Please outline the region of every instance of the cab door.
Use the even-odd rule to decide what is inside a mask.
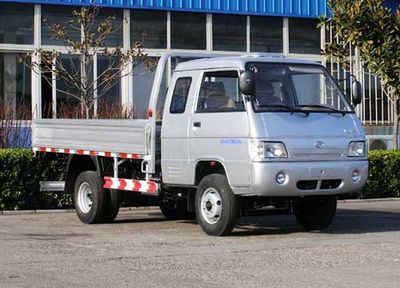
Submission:
[[[189,169],[188,134],[191,109],[194,97],[190,96],[195,94],[196,80],[198,77],[199,72],[196,71],[192,72],[175,72],[171,80],[171,87],[168,91],[164,108],[161,132],[161,165],[163,182],[170,184],[191,184]]]
[[[219,70],[217,71],[207,71],[203,72],[193,108],[193,112],[190,116],[189,127],[189,162],[195,167],[198,162],[205,160],[215,160],[220,162],[224,167],[227,174],[228,180],[231,186],[248,186],[250,182],[249,171],[249,153],[248,151],[249,123],[242,96],[239,89],[239,75],[237,70]]]

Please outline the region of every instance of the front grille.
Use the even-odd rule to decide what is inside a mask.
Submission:
[[[327,180],[306,180],[298,181],[297,184],[297,188],[300,190],[316,190],[318,186],[319,181],[320,183],[319,189],[327,190],[331,189],[335,189],[339,187],[341,185],[342,181],[341,179],[329,179]]]
[[[297,149],[291,150],[291,155],[292,159],[297,161],[301,160],[305,160],[309,161],[311,159],[314,161],[335,160],[340,160],[346,158],[347,152],[347,150],[343,149],[336,149],[332,147],[328,149]],[[309,145],[313,145],[313,142],[312,144]]]
[[[318,181],[316,180],[304,180],[302,181],[298,181],[297,184],[297,188],[300,190],[315,190],[317,187]]]
[[[339,187],[342,182],[342,180],[340,179],[332,179],[330,180],[322,180],[321,183],[320,189],[335,189]]]

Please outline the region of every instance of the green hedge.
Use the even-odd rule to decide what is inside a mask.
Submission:
[[[33,157],[31,150],[25,149],[0,149],[0,210],[19,209],[37,209],[68,208],[72,207],[72,197],[61,192],[57,193],[53,192],[39,192],[39,181],[64,180],[66,161],[66,157],[40,159]],[[360,195],[348,195],[353,198],[371,198],[400,197],[400,151],[370,151],[369,156],[369,177],[366,185]]]
[[[400,196],[400,150],[378,150],[378,151],[369,151],[369,175],[367,183],[361,194],[361,198],[375,198],[398,197]]]
[[[71,195],[65,195],[64,193],[44,192],[39,192],[39,181],[63,180],[65,172],[66,162],[66,158],[62,157],[58,159],[52,159],[48,158],[40,159],[33,157],[32,151],[28,149],[0,149],[0,210],[19,209],[37,209],[66,208],[72,206],[72,202]]]

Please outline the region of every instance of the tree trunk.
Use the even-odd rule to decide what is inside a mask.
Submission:
[[[400,100],[396,97],[394,108],[394,118],[393,135],[393,141],[394,149],[398,149],[398,141],[399,123],[399,105]]]
[[[90,119],[90,110],[88,106],[86,105],[85,109],[86,107],[86,119]]]
[[[90,108],[88,104],[84,101],[82,100],[80,104],[80,118],[85,119],[90,119],[91,117],[90,112]]]

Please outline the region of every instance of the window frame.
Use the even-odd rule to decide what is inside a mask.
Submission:
[[[185,76],[177,78],[174,84],[174,89],[173,87],[172,93],[171,100],[169,104],[169,113],[172,114],[183,114],[186,112],[187,102],[190,93],[191,87],[192,89],[193,77],[191,76]],[[186,79],[190,80],[189,84],[189,88],[187,92],[187,94],[185,98],[184,107],[183,111],[179,112],[174,112],[170,109],[172,109],[173,100],[175,93],[174,93],[177,86],[178,81],[181,80],[188,80]]]
[[[201,82],[199,84],[198,88],[196,92],[196,97],[194,105],[194,113],[204,114],[205,113],[223,113],[242,112],[246,112],[245,104],[243,95],[240,90],[239,83],[240,72],[239,69],[236,69],[228,68],[226,69],[220,69],[206,70],[202,72]],[[237,73],[238,85],[238,96],[240,96],[241,100],[243,103],[243,109],[227,110],[223,109],[219,109],[208,111],[202,110],[198,110],[198,103],[200,99],[200,95],[201,87],[204,82],[207,73],[216,73],[218,72],[235,72]]]

